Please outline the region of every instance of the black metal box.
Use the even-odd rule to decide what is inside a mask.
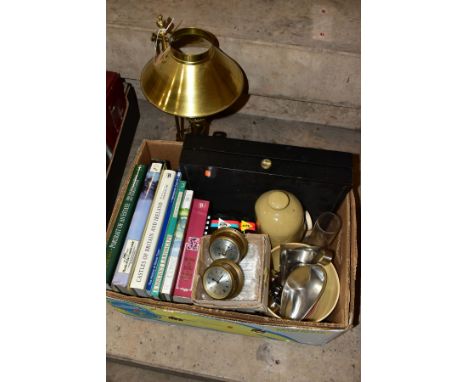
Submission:
[[[188,188],[196,190],[198,198],[205,198],[211,202],[212,213],[220,213],[250,219],[255,219],[254,207],[256,199],[264,192],[274,189],[284,189],[296,195],[315,220],[323,211],[335,211],[352,186],[352,154],[333,151],[233,139],[217,136],[199,136],[187,135],[184,142],[180,162],[180,167],[184,177],[188,183]]]

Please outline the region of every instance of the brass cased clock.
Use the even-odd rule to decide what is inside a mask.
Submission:
[[[212,298],[218,300],[229,299],[238,295],[242,289],[244,284],[244,275],[240,266],[231,260],[225,259],[219,259],[214,261],[205,270],[202,277],[203,286],[206,293]]]
[[[210,237],[209,249],[209,253],[212,260],[225,259],[238,263],[242,260],[247,253],[248,249],[248,242],[244,235],[239,231],[229,227],[217,229]]]

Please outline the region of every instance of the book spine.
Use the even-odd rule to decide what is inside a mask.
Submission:
[[[162,173],[153,203],[152,203],[148,219],[138,251],[137,259],[134,266],[129,287],[138,295],[143,297],[147,296],[145,287],[152,263],[156,247],[163,222],[166,207],[169,200],[175,177],[175,171],[171,170],[164,170]]]
[[[181,181],[178,188],[176,200],[171,211],[171,212],[167,227],[166,232],[162,246],[161,253],[155,279],[152,288],[151,293],[152,297],[156,299],[160,299],[160,295],[162,284],[163,279],[166,269],[167,261],[173,240],[174,235],[177,223],[177,220],[185,189],[186,185],[186,181]]]
[[[163,279],[160,296],[161,300],[171,301],[178,270],[182,245],[184,241],[187,223],[193,200],[193,190],[186,190],[183,199],[181,207],[179,211],[176,228],[172,245],[169,254],[166,268]]]
[[[143,184],[147,166],[145,165],[136,165],[134,169],[117,217],[112,231],[106,246],[106,286],[109,290],[112,279],[120,254],[124,241],[136,204],[138,195]]]
[[[112,282],[112,287],[123,293],[131,294],[131,290],[127,288],[130,275],[141,238],[143,234],[150,209],[157,187],[161,173],[165,166],[164,162],[153,162],[146,174],[144,186],[140,194],[124,243]]]
[[[208,213],[209,202],[204,200],[194,199],[193,205],[188,224],[184,247],[181,259],[180,267],[174,291],[173,298],[174,302],[192,303],[192,284],[197,261],[201,238],[204,232]]]
[[[159,264],[165,237],[171,212],[176,199],[179,182],[182,174],[178,172],[171,190],[169,201],[165,207],[165,212],[162,226],[158,241],[153,258],[151,267],[149,275],[147,279],[146,288],[147,295],[151,297],[151,292],[154,281],[156,277],[157,271]]]

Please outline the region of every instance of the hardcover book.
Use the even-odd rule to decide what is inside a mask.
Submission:
[[[120,256],[112,282],[112,287],[123,293],[130,294],[134,294],[128,287],[129,280],[131,272],[140,241],[142,237],[152,202],[154,198],[161,173],[165,168],[165,162],[161,161],[153,162],[146,174],[144,186],[137,203]]]
[[[210,202],[205,200],[194,199],[187,228],[187,231],[176,284],[174,289],[173,298],[174,302],[192,303],[192,286],[201,238],[203,235],[205,229],[209,206]]]
[[[175,179],[175,171],[171,170],[164,170],[161,175],[160,183],[157,189],[155,197],[152,203],[148,219],[138,251],[138,254],[132,272],[131,280],[129,287],[139,296],[146,297],[146,287],[147,279],[151,270],[152,263],[164,219],[167,206]]]
[[[137,197],[143,184],[147,167],[146,165],[136,165],[134,169],[117,217],[115,224],[106,246],[106,285],[107,289],[111,289],[111,283],[112,279],[130,223],[137,201]]]
[[[171,248],[168,257],[166,269],[163,278],[160,296],[161,300],[172,301],[172,295],[176,279],[179,266],[179,262],[182,246],[184,241],[187,223],[193,200],[193,190],[186,190],[184,194],[182,203],[178,215],[177,223]]]
[[[169,254],[171,248],[176,227],[179,213],[186,185],[186,181],[180,181],[177,192],[176,200],[172,208],[167,226],[165,235],[163,243],[161,249],[161,253],[155,279],[152,286],[151,293],[152,297],[156,299],[160,299],[160,295],[163,279],[165,272],[168,258]]]
[[[181,172],[176,173],[176,177],[171,191],[169,200],[165,209],[166,210],[161,228],[161,230],[156,248],[155,253],[153,257],[152,264],[149,275],[147,279],[146,287],[147,295],[151,296],[152,287],[156,277],[161,255],[165,237],[171,212],[176,200],[178,188],[181,177]]]

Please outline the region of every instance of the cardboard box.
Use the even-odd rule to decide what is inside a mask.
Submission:
[[[338,211],[343,223],[341,231],[334,245],[336,255],[333,262],[338,273],[341,285],[340,296],[336,307],[330,316],[323,322],[317,323],[305,321],[295,321],[239,312],[219,310],[192,305],[159,301],[148,298],[133,297],[110,291],[106,292],[108,303],[123,313],[137,317],[172,324],[178,324],[220,331],[287,341],[293,341],[305,344],[322,345],[339,336],[354,326],[356,274],[358,255],[357,238],[356,206],[353,192],[349,191]],[[170,161],[172,168],[177,168],[182,147],[182,142],[166,141],[151,141],[145,140],[139,148],[132,166],[141,163],[149,164],[152,159],[164,159]],[[107,230],[107,238],[109,237],[130,178],[129,176],[123,181]]]

